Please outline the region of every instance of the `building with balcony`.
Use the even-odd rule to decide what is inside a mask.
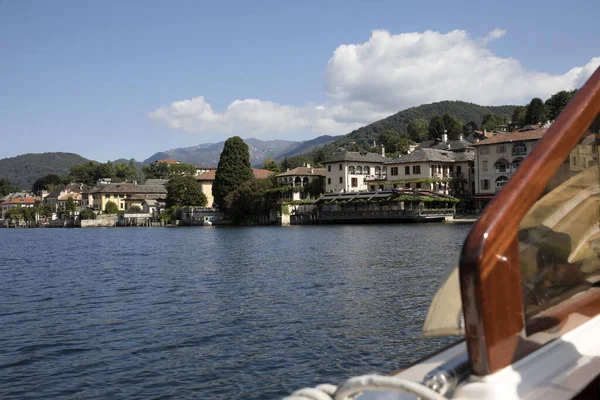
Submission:
[[[312,199],[310,194],[309,187],[316,180],[324,182],[326,176],[325,172],[326,168],[315,168],[309,164],[306,164],[305,166],[289,169],[285,172],[276,175],[277,181],[279,186],[292,188],[287,197],[291,201],[308,199]]]
[[[383,185],[383,190],[400,189],[424,190],[436,193],[461,197],[465,200],[469,200],[473,192],[473,180],[474,151],[454,152],[425,148],[420,148],[409,154],[403,155],[385,163],[388,173],[387,177]],[[369,190],[375,190],[383,182],[373,181],[369,183]]]
[[[387,173],[387,166],[383,164],[391,159],[385,156],[385,152],[382,146],[382,153],[360,152],[344,152],[335,154],[327,161],[323,163],[325,167],[325,188],[326,192],[356,192],[368,190],[370,180],[385,180]],[[376,188],[383,191],[383,187],[379,188]]]
[[[548,125],[539,128],[528,126],[520,131],[501,133],[475,143],[475,199],[477,209],[483,209],[499,190],[500,191],[525,158],[532,150],[537,142],[546,132]]]

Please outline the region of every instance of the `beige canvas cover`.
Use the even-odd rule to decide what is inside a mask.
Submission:
[[[427,337],[448,336],[464,336],[464,326],[459,281],[458,266],[449,269],[441,286],[434,297],[428,311],[423,328],[423,336]]]

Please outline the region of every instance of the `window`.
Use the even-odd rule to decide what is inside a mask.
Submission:
[[[356,188],[358,185],[358,179],[356,178],[351,178],[351,187],[352,187]]]
[[[482,171],[488,171],[488,161],[484,160],[483,162],[482,160]]]
[[[505,185],[508,180],[509,179],[505,176],[501,176],[497,178],[495,182],[496,186],[497,189],[501,188]]]
[[[350,174],[354,174],[356,173],[355,168],[354,166],[349,166],[348,169],[348,173]]]
[[[489,148],[487,147],[481,147],[480,149],[480,153],[481,155],[485,155],[489,154]]]
[[[110,194],[107,194],[106,193],[105,198],[109,199],[107,198],[110,198]]]
[[[331,165],[328,165],[328,172],[331,172]]]
[[[421,184],[422,183],[418,182],[416,184],[416,189],[421,189]]]
[[[523,143],[517,143],[513,145],[512,150],[512,154],[513,156],[518,155],[526,155],[527,153],[527,148],[525,144]]]
[[[415,165],[417,166],[413,166],[413,174],[420,174],[420,165]]]
[[[362,168],[361,166],[357,166],[356,169],[356,174],[362,174],[363,172]]]
[[[393,176],[397,176],[398,174],[398,167],[391,167],[391,175]]]
[[[339,183],[342,184],[343,182],[343,178],[341,177],[339,177]]]
[[[375,186],[373,185],[370,186],[370,191],[375,191]]]
[[[365,166],[363,169],[364,174],[366,175],[370,175],[370,168],[369,166]]]
[[[342,164],[339,164],[339,170],[341,171],[343,169]]]
[[[509,167],[508,161],[502,159],[497,161],[494,166],[495,168],[496,173],[504,173],[508,171]]]
[[[384,185],[379,185],[379,190],[382,191],[384,190]]]
[[[378,176],[381,174],[381,169],[378,165],[376,168],[375,166],[375,175]]]
[[[461,173],[462,175],[461,166],[457,166],[456,169],[456,173],[457,177],[460,177]]]
[[[505,145],[499,145],[497,148],[497,153],[505,153]]]
[[[481,189],[484,190],[489,190],[489,180],[481,180]]]
[[[125,204],[121,203],[121,209],[124,209],[124,205]]]
[[[410,166],[405,166],[405,175],[410,175]]]
[[[410,189],[411,188],[411,184],[410,183],[406,183],[405,186],[406,189]]]
[[[520,156],[519,158],[515,158],[511,164],[510,163],[510,167],[514,173],[520,166],[523,161],[523,160]]]
[[[328,178],[328,179],[327,183],[330,184],[331,184],[331,178]]]
[[[396,189],[398,186],[398,184],[393,184],[393,188]]]

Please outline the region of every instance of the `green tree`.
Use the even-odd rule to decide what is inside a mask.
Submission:
[[[434,116],[430,121],[428,130],[430,139],[434,139],[436,138],[441,139],[444,132],[446,128],[442,117],[438,116]]]
[[[253,173],[250,162],[249,150],[247,144],[237,135],[226,140],[221,154],[212,188],[212,192],[215,204],[222,210],[227,210],[226,196],[231,192],[253,178]]]
[[[319,177],[312,180],[307,187],[307,191],[308,193],[313,199],[318,197],[325,192],[325,178],[323,177]]]
[[[196,172],[196,167],[193,165],[186,163],[180,163],[176,164],[172,164],[168,166],[169,174],[170,177],[177,175],[189,175],[194,176]]]
[[[12,220],[21,220],[24,218],[23,211],[24,208],[18,207],[15,207],[11,208],[5,212],[5,219]]]
[[[175,175],[169,180],[165,186],[167,193],[166,204],[167,208],[174,207],[196,206],[203,207],[207,205],[207,199],[194,177],[190,176]]]
[[[142,167],[142,171],[146,179],[169,179],[170,175],[170,171],[167,163],[163,163],[155,162],[148,165]]]
[[[166,224],[170,224],[177,220],[181,220],[181,208],[177,207],[171,207],[166,209],[161,212],[159,218]]]
[[[55,174],[49,174],[36,180],[31,188],[35,192],[39,192],[43,190],[47,190],[51,191],[55,186],[62,184],[63,179]]]
[[[483,118],[482,124],[482,128],[490,132],[494,132],[496,131],[499,124],[494,114],[485,114]]]
[[[0,181],[0,197],[6,196],[7,195],[11,193],[19,191],[19,188],[10,184],[9,180],[5,178],[1,178]]]
[[[548,113],[546,107],[544,103],[541,99],[536,97],[532,99],[528,106],[527,106],[525,118],[525,124],[536,124],[547,121]]]
[[[558,116],[564,109],[577,92],[577,90],[567,91],[563,90],[554,94],[545,102],[545,106],[547,110],[548,114],[548,119],[555,120]]]
[[[318,147],[311,152],[310,155],[315,165],[317,166],[317,165],[322,167],[324,162],[325,162],[331,157],[332,153],[332,152],[331,148],[327,147]]]
[[[68,198],[65,203],[65,211],[71,212],[75,211],[76,208],[76,204],[72,197],[68,197]]]
[[[88,208],[87,208],[83,210],[82,210],[79,215],[81,220],[92,220],[96,219],[96,213],[92,210]]]
[[[119,208],[117,204],[112,201],[108,201],[105,206],[105,213],[110,214],[116,214],[119,212]]]
[[[428,131],[429,127],[429,123],[426,119],[418,118],[410,121],[407,127],[407,131],[410,138],[412,141],[419,143],[425,140],[430,136]]]
[[[302,166],[306,164],[311,164],[313,163],[312,159],[305,155],[298,155],[287,158],[287,157],[282,160],[280,170],[283,171],[294,168]]]
[[[264,162],[262,168],[265,169],[272,171],[276,173],[280,172],[280,168],[278,163],[271,158],[269,156]]]
[[[22,210],[23,219],[27,222],[31,222],[35,221],[36,214],[37,210],[36,207],[23,207]]]
[[[114,172],[116,180],[121,182],[129,180],[139,180],[140,176],[139,171],[135,164],[135,159],[130,159],[128,163],[122,162],[115,162],[114,167]]]
[[[523,106],[516,106],[511,118],[511,124],[514,125],[518,126],[522,126],[525,124],[527,107]]]
[[[470,121],[470,122],[464,125],[463,128],[463,133],[465,137],[471,134],[475,131],[478,130],[478,126],[477,125],[474,121]]]
[[[229,193],[226,199],[229,212],[234,222],[239,222],[243,217],[259,215],[267,212],[278,203],[278,198],[277,194],[269,191],[277,186],[276,179],[252,179],[245,182],[235,190]]]
[[[143,209],[139,206],[135,205],[131,206],[125,211],[128,213],[135,213],[140,214],[138,213],[143,213]]]
[[[453,140],[457,140],[462,133],[463,128],[463,124],[461,120],[450,114],[446,113],[442,117],[446,131],[447,131],[448,139]]]

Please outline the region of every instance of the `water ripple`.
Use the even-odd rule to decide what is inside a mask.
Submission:
[[[448,255],[457,253],[469,227],[434,224],[428,225],[292,227],[288,228],[146,229],[0,230],[3,253],[0,270],[0,399],[168,399],[172,398],[253,399],[278,398],[300,387],[341,380],[351,375],[393,371],[448,341],[420,339],[420,331],[429,301],[449,261]]]

